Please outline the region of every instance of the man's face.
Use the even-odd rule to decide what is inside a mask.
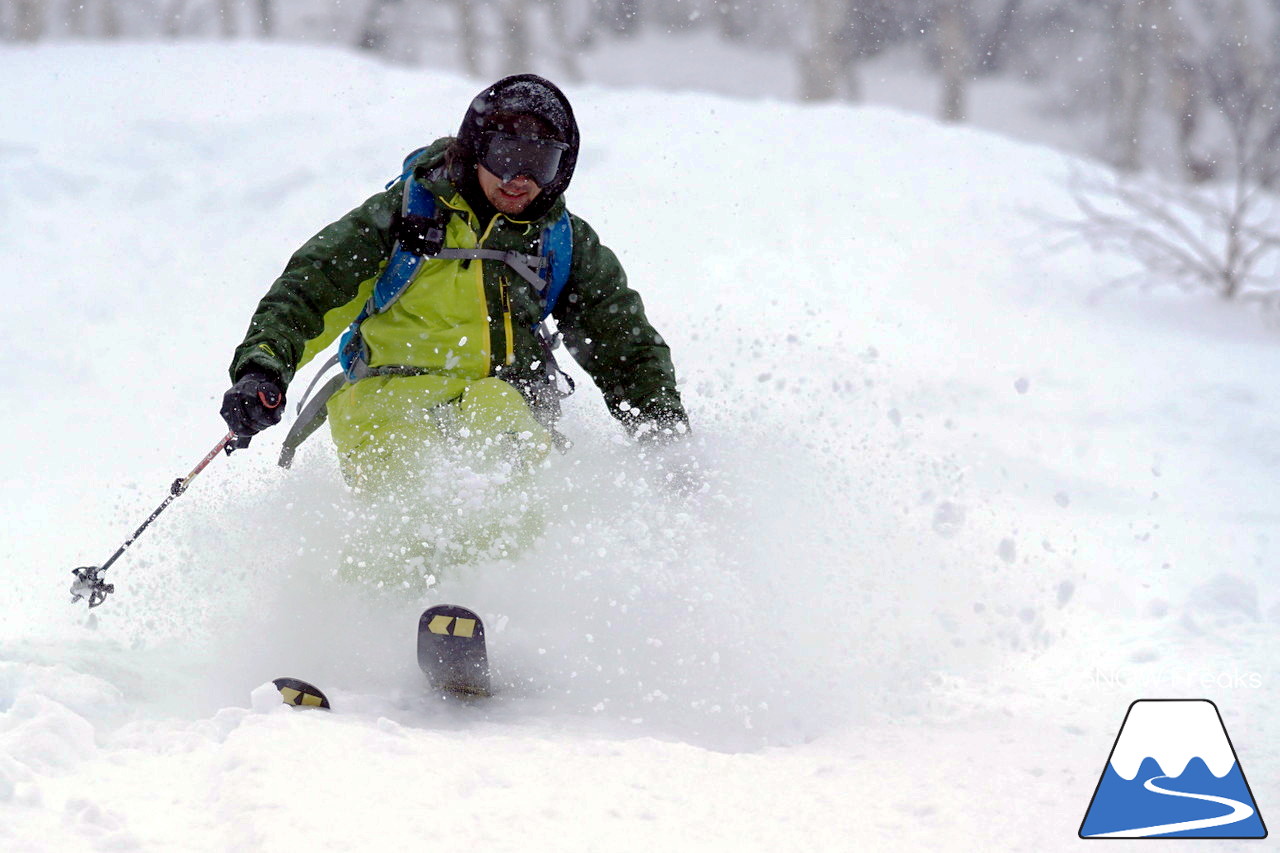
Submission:
[[[523,212],[541,192],[541,188],[529,177],[522,175],[516,177],[504,183],[499,177],[481,165],[477,167],[479,184],[489,202],[500,212],[507,215],[517,215]]]

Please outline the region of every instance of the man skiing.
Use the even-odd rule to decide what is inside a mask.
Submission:
[[[295,372],[347,331],[342,344],[344,376],[326,388],[327,400],[313,406],[316,424],[327,415],[344,476],[358,491],[386,492],[404,485],[406,474],[421,471],[426,448],[460,441],[480,456],[500,455],[526,470],[542,460],[558,441],[555,426],[565,377],[559,375],[543,320],[549,309],[567,350],[596,382],[613,416],[641,441],[666,441],[689,430],[668,347],[646,319],[640,296],[629,287],[619,261],[584,220],[567,213],[563,194],[572,177],[579,152],[579,133],[570,103],[555,85],[533,74],[501,79],[474,98],[455,138],[442,138],[409,158],[402,178],[320,232],[297,251],[260,303],[230,365],[232,384],[220,412],[234,433],[246,438],[280,421],[287,387]],[[310,428],[300,422],[285,442],[287,456]]]

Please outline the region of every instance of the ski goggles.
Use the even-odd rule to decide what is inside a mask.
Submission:
[[[497,132],[486,133],[486,143],[479,161],[484,167],[505,182],[509,181],[520,175],[526,175],[542,188],[549,185],[554,179],[558,171],[563,152],[569,149],[568,144],[556,141],[536,139]]]

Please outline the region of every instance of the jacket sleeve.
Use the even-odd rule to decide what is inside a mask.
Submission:
[[[587,223],[573,216],[574,255],[568,287],[556,304],[554,315],[569,352],[591,377],[602,393],[610,412],[633,434],[646,432],[641,427],[670,428],[689,424],[677,388],[674,368],[668,346],[647,320],[640,295],[628,286],[625,273],[614,252],[601,244],[597,235]]]
[[[371,198],[339,220],[325,227],[292,256],[285,269],[257,306],[243,342],[236,348],[230,369],[233,383],[248,370],[261,370],[277,376],[287,385],[299,368],[328,346],[356,317],[363,303],[360,285],[375,276],[392,249],[392,222],[400,204],[403,187],[399,184]]]

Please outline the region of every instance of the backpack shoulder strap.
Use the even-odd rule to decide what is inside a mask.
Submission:
[[[400,218],[393,250],[386,267],[378,278],[368,307],[370,314],[383,313],[397,300],[410,283],[423,258],[438,252],[443,242],[443,224],[436,222],[437,202],[433,194],[409,173],[405,176]]]
[[[556,221],[545,230],[542,239],[542,254],[547,260],[546,272],[541,273],[548,283],[543,302],[542,321],[551,315],[557,300],[567,283],[571,272],[573,255],[573,231],[570,217],[567,209]]]
[[[384,189],[390,189],[393,185],[399,181],[407,181],[412,174],[416,165],[417,160],[429,147],[425,146],[416,149],[410,152],[403,161],[402,172],[399,177],[394,178],[385,185]]]
[[[423,149],[417,149],[406,158],[402,175],[387,186],[392,186],[398,181],[403,183],[400,217],[391,254],[375,283],[372,295],[340,340],[338,359],[348,379],[355,381],[366,372],[367,355],[359,327],[370,316],[385,312],[395,303],[411,283],[424,258],[438,252],[444,240],[444,223],[437,221],[438,204],[433,194],[414,178],[415,161]]]

